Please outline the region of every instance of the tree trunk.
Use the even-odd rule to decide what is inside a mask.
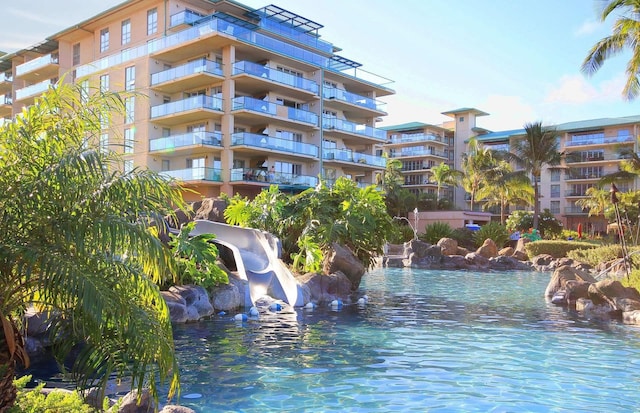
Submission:
[[[17,395],[17,391],[13,383],[15,376],[16,359],[11,353],[5,336],[2,334],[2,330],[0,330],[0,413],[3,413],[7,411],[14,405]],[[22,338],[14,326],[13,331],[16,344],[22,347]]]
[[[534,229],[538,230],[540,207],[539,206],[539,192],[538,179],[539,178],[534,175],[534,206],[533,227]]]

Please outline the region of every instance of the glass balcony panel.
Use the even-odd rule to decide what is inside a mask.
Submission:
[[[191,25],[197,21],[203,18],[204,16],[198,13],[187,9],[175,14],[170,16],[170,28],[184,24]]]
[[[327,99],[334,99],[346,102],[351,104],[361,106],[373,110],[384,112],[386,107],[386,103],[382,102],[341,89],[332,87],[325,87],[323,90],[323,97]]]
[[[287,115],[289,119],[297,121],[311,124],[317,127],[318,123],[318,117],[315,113],[300,109],[294,108],[288,108]]]
[[[403,143],[412,142],[433,141],[442,142],[443,138],[440,136],[432,134],[426,134],[423,133],[419,134],[402,134],[398,136],[391,136],[391,143]]]
[[[5,82],[11,82],[13,81],[13,77],[11,73],[3,72],[5,73],[0,73],[0,83]]]
[[[315,48],[325,53],[332,53],[333,49],[333,45],[330,43],[322,40],[318,37],[308,33],[302,32],[289,24],[279,22],[273,19],[264,18],[260,20],[261,28],[284,36],[298,42]]]
[[[252,182],[265,183],[290,186],[311,187],[317,185],[318,177],[279,172],[269,172],[263,168],[236,168],[231,170],[231,181],[236,182],[240,181],[247,182]]]
[[[323,152],[323,158],[329,160],[336,160],[376,166],[381,167],[386,167],[386,158],[354,152],[349,150],[330,148],[325,148]]]
[[[243,132],[241,133],[236,133],[231,136],[231,146],[235,146],[244,145],[259,148],[267,148],[292,153],[317,157],[319,150],[317,146],[300,142],[263,135]]]
[[[398,157],[417,156],[424,156],[428,155],[442,157],[446,157],[444,152],[434,150],[426,148],[402,148],[402,151],[390,151],[390,157],[394,158]]]
[[[277,115],[277,104],[267,101],[250,97],[244,96],[233,98],[232,105],[232,110],[239,110],[243,109],[266,114],[273,115]]]
[[[16,90],[16,100],[21,100],[33,96],[41,94],[47,90],[51,85],[55,84],[55,80],[45,80],[45,81],[34,84],[21,89]]]
[[[160,172],[160,175],[167,177],[184,181],[199,180],[211,181],[218,182],[222,182],[222,170],[213,168],[201,167],[191,168],[176,170],[168,171],[164,171]]]
[[[292,87],[305,90],[317,94],[319,89],[318,84],[310,80],[274,69],[253,62],[245,61],[237,62],[233,65],[233,75],[244,73],[263,78]]]
[[[573,136],[571,141],[566,142],[565,146],[569,147],[574,146],[591,145],[606,144],[610,144],[632,142],[634,141],[634,137],[630,135],[610,136],[604,136],[604,134],[592,134],[594,135],[578,136]]]
[[[582,214],[587,215],[589,212],[589,208],[584,208],[577,206],[567,206],[569,207],[565,207],[565,213],[570,214]]]
[[[154,151],[171,150],[182,147],[196,145],[222,146],[222,133],[218,132],[192,132],[183,134],[153,139],[150,142],[150,151]]]
[[[7,105],[11,105],[13,104],[13,100],[11,96],[12,95],[5,95],[0,98],[0,104]]]
[[[169,69],[151,75],[151,86],[174,80],[194,74],[203,73],[207,73],[220,76],[223,76],[222,65],[213,61],[202,59],[204,60],[191,62],[184,65]]]
[[[374,128],[366,125],[358,124],[341,119],[324,117],[323,120],[323,127],[330,129],[334,129],[345,132],[362,135],[383,141],[386,140],[386,131]]]
[[[16,66],[16,76],[21,76],[25,74],[33,71],[45,66],[52,64],[58,64],[59,62],[58,53],[53,53],[51,54],[45,55]]]
[[[200,95],[194,96],[179,101],[171,102],[151,107],[151,118],[155,118],[169,115],[196,109],[208,109],[222,111],[222,100],[221,98],[204,95]]]

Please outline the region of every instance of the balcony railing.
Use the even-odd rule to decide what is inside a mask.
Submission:
[[[34,84],[21,89],[16,90],[16,100],[21,100],[32,96],[39,95],[45,92],[50,87],[56,83],[55,79],[45,80],[45,81]]]
[[[630,159],[631,156],[624,155],[620,154],[600,154],[595,156],[593,155],[590,156],[586,154],[574,153],[570,153],[565,156],[565,162],[568,164],[575,163],[594,162],[614,160],[619,160]]]
[[[565,213],[568,214],[582,214],[587,215],[589,212],[589,208],[584,208],[577,206],[567,206],[569,207],[565,207]]]
[[[361,124],[358,124],[341,119],[336,118],[324,117],[323,120],[323,127],[327,129],[333,129],[344,132],[361,135],[382,141],[386,140],[386,131]]]
[[[323,97],[326,99],[333,99],[364,107],[368,109],[384,112],[386,107],[386,103],[382,102],[341,89],[332,87],[325,87],[323,90]]]
[[[204,95],[197,95],[177,101],[154,106],[151,109],[151,118],[156,118],[182,112],[198,109],[206,109],[222,111],[222,99],[220,98]]]
[[[590,173],[588,174],[569,174],[565,176],[565,180],[580,180],[597,179],[601,178],[606,175],[603,173]]]
[[[245,96],[233,98],[232,105],[232,110],[242,110],[242,109],[265,114],[274,116],[278,116],[278,107],[287,108],[287,118],[291,120],[317,125],[318,116],[311,112],[305,110],[287,107],[272,102]]]
[[[53,53],[51,54],[45,55],[16,66],[16,76],[20,76],[51,64],[58,64],[59,62],[58,53]]]
[[[13,104],[13,100],[11,96],[12,95],[4,95],[4,96],[0,98],[0,104],[5,105],[11,105]]]
[[[180,25],[185,24],[191,25],[204,17],[203,15],[198,13],[187,9],[175,14],[170,16],[170,27],[172,28]]]
[[[201,180],[207,181],[222,182],[222,170],[213,168],[201,167],[197,167],[195,168],[190,168],[177,170],[167,171],[163,171],[159,174],[165,176],[172,178],[177,179],[184,181]]]
[[[203,59],[203,60],[188,63],[184,65],[162,71],[151,75],[151,85],[154,86],[166,82],[182,78],[191,75],[201,73],[206,73],[221,76],[223,76],[222,64],[212,61]]]
[[[157,151],[172,150],[178,148],[195,145],[204,145],[222,147],[222,133],[218,132],[192,132],[183,134],[159,138],[150,140],[149,144],[150,146],[150,151]]]
[[[565,146],[569,147],[574,146],[592,145],[605,144],[610,144],[630,142],[634,142],[634,137],[630,135],[624,135],[622,136],[593,138],[583,139],[576,139],[565,143]]]
[[[420,156],[436,156],[446,158],[446,156],[444,152],[433,150],[435,149],[425,149],[419,149],[403,150],[399,152],[397,151],[390,151],[390,157],[395,158],[399,157]]]
[[[244,73],[279,83],[299,89],[305,90],[317,94],[319,89],[318,84],[317,83],[302,77],[296,76],[259,64],[247,61],[242,61],[234,63],[233,67],[233,75]]]
[[[317,177],[280,172],[269,172],[262,168],[236,168],[231,170],[231,181],[236,182],[240,181],[247,182],[255,182],[269,184],[306,187],[311,187],[317,185]]]
[[[5,82],[11,82],[13,81],[13,77],[11,73],[3,72],[4,73],[0,73],[0,83]]]
[[[319,149],[317,146],[300,142],[257,134],[243,132],[241,133],[236,133],[231,136],[231,146],[239,146],[243,145],[251,147],[269,150],[276,150],[291,153],[316,157],[318,157]]]
[[[323,151],[323,159],[330,160],[336,160],[359,164],[370,165],[386,168],[386,158],[354,152],[349,150],[329,148],[325,148]]]
[[[568,197],[583,197],[587,196],[586,192],[586,188],[585,190],[574,190],[570,189],[565,191],[565,196]],[[554,195],[550,196],[553,197],[553,196]]]
[[[320,38],[301,31],[289,24],[279,22],[271,18],[264,18],[260,19],[260,28],[270,31],[298,42],[313,47],[326,53],[332,53],[333,49],[333,45],[330,43],[320,39]],[[260,14],[260,9],[255,12]]]
[[[434,141],[441,142],[444,140],[441,136],[433,134],[404,134],[397,136],[391,136],[391,143],[404,143],[413,142]]]

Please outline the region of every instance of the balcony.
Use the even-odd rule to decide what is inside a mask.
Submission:
[[[392,136],[389,143],[393,144],[409,143],[418,142],[438,142],[443,143],[443,137],[438,135],[426,133],[427,134],[402,134],[399,136]]]
[[[569,207],[565,207],[565,214],[568,215],[588,215],[589,213],[589,208],[584,208],[577,206],[567,206]]]
[[[290,107],[267,101],[246,96],[233,98],[232,105],[232,110],[237,118],[247,125],[257,126],[272,123],[281,125],[287,127],[307,127],[317,128],[318,116],[311,112],[304,110]]]
[[[6,95],[1,97],[0,98],[0,118],[11,117],[12,113],[12,106],[13,102],[11,96],[12,95]]]
[[[412,157],[432,156],[447,159],[446,154],[443,152],[432,149],[427,148],[415,149],[410,149],[404,148],[408,150],[396,151],[392,151],[388,154],[391,158]]]
[[[603,154],[593,155],[583,154],[579,153],[570,153],[565,156],[565,163],[569,164],[586,163],[596,162],[611,161],[618,161],[631,158],[628,156],[624,156],[620,154],[614,154],[616,153],[608,154],[601,153]]]
[[[16,77],[31,83],[53,78],[59,76],[59,60],[57,52],[51,54],[45,55],[16,66],[15,72]]]
[[[150,152],[166,152],[179,154],[181,148],[191,148],[195,146],[204,147],[213,147],[222,148],[222,133],[218,132],[193,132],[183,134],[149,140]]]
[[[604,173],[586,173],[584,174],[577,173],[573,174],[569,174],[565,176],[565,180],[567,181],[572,180],[593,180],[602,178],[606,174]]]
[[[192,25],[199,20],[201,20],[204,16],[201,14],[191,10],[186,9],[170,16],[170,24],[169,28],[172,30],[183,29],[187,28]]]
[[[222,80],[224,76],[221,64],[205,59],[192,62],[173,68],[162,71],[151,75],[151,87],[162,92],[169,93],[174,93],[185,90],[197,89],[209,85],[215,81]]]
[[[20,89],[15,91],[16,97],[16,101],[24,101],[28,99],[31,100],[35,97],[39,96],[47,90],[57,82],[53,79],[49,79]]]
[[[569,189],[565,191],[565,197],[585,197],[589,196],[586,194],[586,189],[582,190],[577,190]],[[554,197],[553,194],[551,195],[552,199]]]
[[[368,97],[356,94],[342,89],[331,87],[325,87],[323,90],[323,97],[328,100],[326,105],[343,111],[347,117],[370,116],[381,116],[386,115],[386,103],[375,100]]]
[[[375,143],[382,143],[386,141],[386,131],[378,129],[362,124],[358,124],[341,119],[329,117],[323,117],[323,126],[326,134],[334,134],[340,136],[345,142],[349,142],[349,144],[371,144],[373,140]]]
[[[10,73],[4,73],[0,72],[0,94],[6,93],[12,91],[13,77]]]
[[[251,153],[256,150],[270,152],[278,151],[282,153],[295,154],[297,158],[300,157],[317,158],[319,153],[319,148],[314,145],[263,135],[243,132],[241,133],[236,133],[231,136],[231,147],[236,151],[242,152],[242,146]]]
[[[204,95],[197,95],[177,101],[163,104],[151,107],[151,120],[168,125],[174,125],[199,121],[210,119],[212,116],[219,117],[222,115],[222,100],[221,98]]]
[[[191,181],[201,181],[222,182],[222,170],[213,168],[201,167],[191,168],[160,172],[160,175],[186,182]]]
[[[565,142],[565,147],[591,146],[594,145],[609,145],[616,144],[633,143],[635,140],[633,136],[629,135],[621,135],[623,136],[597,137],[596,136],[582,139],[575,138],[574,140]]]
[[[359,166],[377,169],[386,167],[386,158],[354,152],[350,150],[330,148],[324,148],[323,153],[323,159],[329,162],[334,162],[354,164]]]
[[[260,168],[236,168],[231,170],[231,182],[242,182],[261,185],[269,185],[273,184],[282,187],[290,187],[307,188],[316,186],[318,182],[318,178],[314,176],[301,175],[279,172],[268,172],[264,169]]]
[[[264,90],[267,84],[268,89],[280,93],[303,99],[308,99],[318,94],[319,87],[317,83],[302,77],[296,76],[259,64],[247,61],[240,61],[233,64],[233,73],[236,84],[236,89],[249,91]]]

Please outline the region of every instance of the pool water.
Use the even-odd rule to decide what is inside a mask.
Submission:
[[[509,272],[484,273],[401,269],[376,269],[365,276],[357,295],[368,295],[367,306],[349,305],[336,312],[328,307],[279,314],[245,322],[234,321],[232,315],[217,316],[210,321],[174,327],[181,368],[182,395],[180,403],[199,412],[426,412],[614,412],[635,411],[640,405],[640,328],[620,324],[589,321],[545,302],[543,294],[549,278],[549,273]]]

